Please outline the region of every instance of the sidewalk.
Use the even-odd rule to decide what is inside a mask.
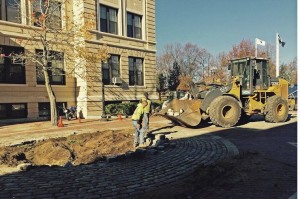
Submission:
[[[86,133],[91,133],[99,131],[110,130],[129,129],[133,129],[131,122],[131,118],[125,118],[121,120],[115,119],[109,121],[105,121],[86,119],[81,119],[81,122],[79,124],[78,120],[73,120],[69,121],[67,120],[63,120],[64,127],[51,126],[50,121],[37,122],[17,124],[10,125],[0,126],[0,146],[4,146],[13,145],[28,141],[59,137],[65,137],[76,132],[77,134]],[[169,121],[158,117],[151,117],[151,129],[158,128],[168,125]]]

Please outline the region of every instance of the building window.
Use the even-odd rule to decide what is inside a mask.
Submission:
[[[105,85],[112,84],[112,78],[115,77],[120,77],[120,56],[116,55],[111,55],[109,59],[108,59],[106,63],[102,62],[102,66],[103,82]]]
[[[143,59],[141,58],[129,57],[129,85],[144,85],[143,65]]]
[[[12,22],[17,23],[21,23],[21,0],[0,0],[0,7],[1,5],[0,14],[0,19],[3,20]]]
[[[100,5],[100,30],[101,32],[105,32],[114,34],[118,34],[117,23],[117,9],[116,9],[102,5]]]
[[[137,15],[132,13],[127,13],[127,36],[130,37],[135,38],[142,39],[142,16]]]
[[[24,54],[24,48],[8,46],[0,45],[0,54],[2,54],[6,56],[4,57],[0,57],[0,83],[13,84],[25,84],[26,80],[25,71],[24,61],[15,60],[13,57],[9,57],[10,54]]]
[[[50,107],[50,103],[48,102],[41,102],[43,103],[38,103],[39,117],[50,117],[51,115]],[[64,106],[67,107],[67,103],[65,102],[58,102],[56,103],[58,114],[58,116],[64,116],[63,108]]]
[[[5,104],[0,104],[0,119],[12,119],[23,118],[27,118],[27,104],[23,103],[18,103],[14,104],[9,103]]]
[[[47,72],[49,76],[50,84],[53,85],[66,85],[65,80],[64,61],[64,54],[60,52],[52,51],[51,50],[49,56],[51,57],[51,61],[48,62],[47,68]],[[37,77],[37,84],[45,84],[45,78],[42,66],[38,64],[37,65],[36,67],[37,69],[36,73]],[[41,50],[36,50],[36,53],[37,59],[41,60],[43,56],[43,51]]]
[[[32,22],[33,20],[33,25],[36,26],[40,27],[43,22],[41,15],[46,12],[48,13],[47,17],[45,19],[45,24],[48,28],[55,29],[60,29],[62,28],[62,24],[61,3],[54,1],[50,1],[49,3],[49,7],[44,6],[46,2],[42,1],[36,0],[32,3],[33,16],[32,14],[33,17]]]

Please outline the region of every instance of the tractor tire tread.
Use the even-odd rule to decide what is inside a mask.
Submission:
[[[215,99],[215,101],[214,99],[210,105],[209,112],[210,119],[214,125],[222,127],[227,128],[234,126],[237,124],[241,116],[241,109],[239,106],[238,102],[233,97],[227,96],[220,96]],[[224,119],[220,118],[221,113],[220,112],[219,113],[220,109],[221,104],[225,101],[231,102],[235,101],[237,109],[237,113],[236,117],[229,121]]]
[[[284,122],[286,121],[288,117],[288,113],[289,107],[286,99],[285,101],[282,97],[276,95],[271,97],[270,97],[267,102],[265,110],[265,121],[268,122],[275,123]],[[285,110],[286,110],[283,116],[281,117],[279,117],[276,113],[276,107],[281,103],[284,107],[285,105]]]
[[[216,110],[216,105],[219,104],[222,99],[222,98],[219,97],[217,98],[211,102],[209,109],[209,113],[210,119],[213,124],[217,126],[219,126],[218,120],[217,118],[217,114],[218,114]]]

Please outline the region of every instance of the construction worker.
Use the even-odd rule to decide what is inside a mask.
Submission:
[[[152,103],[150,99],[148,97],[148,93],[146,92],[144,92],[144,97],[143,99],[147,101],[148,104],[147,105],[144,109],[144,114],[143,118],[144,122],[144,128],[143,126],[145,133],[149,130],[149,119],[152,107],[151,108]]]
[[[145,146],[144,139],[144,130],[142,127],[142,121],[143,117],[144,109],[148,104],[147,100],[143,99],[145,100],[142,99],[138,105],[134,112],[132,116],[132,123],[135,131],[134,134],[134,146],[136,147],[140,146],[143,147]]]

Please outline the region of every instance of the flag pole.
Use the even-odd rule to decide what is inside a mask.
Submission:
[[[255,57],[257,57],[257,39],[255,37]]]
[[[280,76],[279,75],[279,40],[278,37],[279,39],[279,35],[277,32],[276,35],[276,77]]]

